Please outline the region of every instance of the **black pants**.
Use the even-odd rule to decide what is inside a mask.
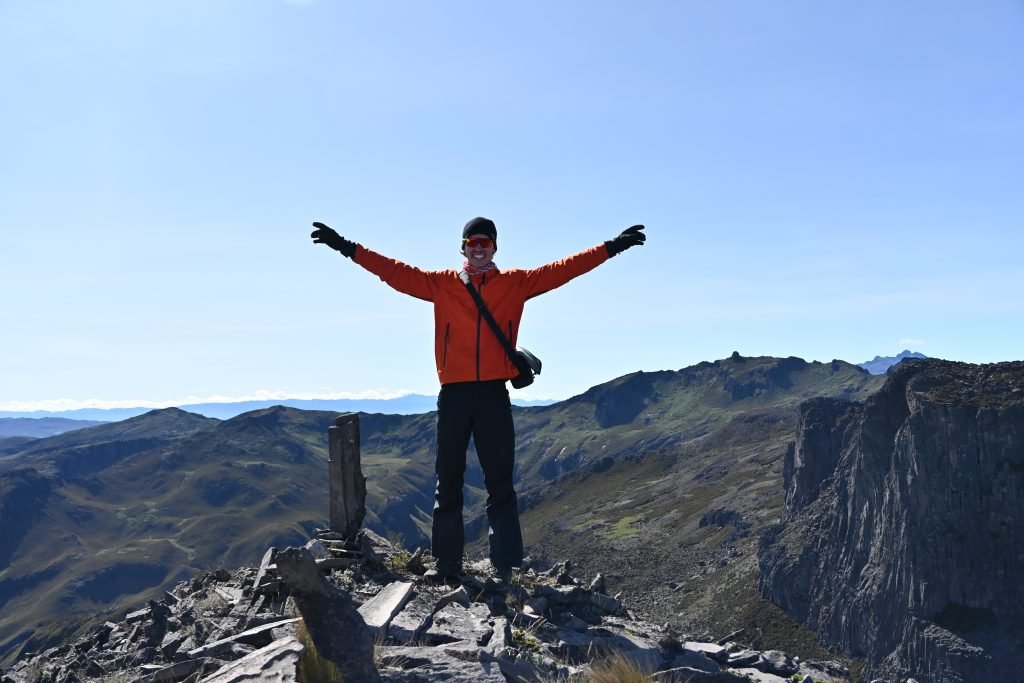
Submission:
[[[438,399],[436,472],[437,478],[432,524],[432,553],[438,560],[461,563],[464,548],[463,491],[468,443],[472,434],[483,473],[488,496],[486,508],[489,524],[490,557],[492,564],[498,567],[520,566],[523,558],[523,544],[518,515],[516,494],[513,485],[515,438],[509,395],[504,381],[454,383],[442,385]]]

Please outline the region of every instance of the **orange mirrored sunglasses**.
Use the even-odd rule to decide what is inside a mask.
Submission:
[[[494,242],[489,238],[464,238],[464,247],[467,246],[471,248],[477,248],[494,249]]]

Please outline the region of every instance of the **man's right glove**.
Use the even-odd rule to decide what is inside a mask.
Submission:
[[[610,258],[633,246],[645,244],[646,235],[641,231],[645,229],[645,225],[635,225],[628,228],[615,238],[604,243],[607,249]]]
[[[357,244],[339,235],[335,230],[320,222],[313,222],[312,224],[316,229],[311,233],[314,243],[319,243],[324,244],[338,251],[348,258],[353,258],[356,250]]]

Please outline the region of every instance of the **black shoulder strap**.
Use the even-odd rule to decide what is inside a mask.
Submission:
[[[501,343],[513,364],[515,365],[517,360],[517,353],[488,309],[479,293],[472,283],[469,275],[466,271],[462,271],[459,275],[475,302],[478,308],[498,339]]]

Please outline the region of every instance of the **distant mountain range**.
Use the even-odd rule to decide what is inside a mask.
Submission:
[[[355,412],[408,415],[430,412],[436,409],[436,396],[409,394],[391,399],[287,399],[185,404],[175,407],[188,412],[219,419],[229,419],[246,412],[280,406],[309,410],[317,410],[337,412]],[[20,418],[36,419],[57,418],[91,423],[119,421],[151,412],[152,407],[129,407],[125,408],[89,408],[61,411],[34,411],[30,412],[0,411],[0,436],[43,436],[91,425],[87,424],[73,425],[51,422],[49,428],[36,427],[47,433],[32,434],[12,431],[4,427],[3,419]],[[525,407],[548,405],[554,402],[550,400],[528,401],[513,399],[513,404]]]
[[[80,420],[57,417],[0,417],[0,438],[7,437],[25,437],[40,438],[63,433],[69,431],[102,424],[102,421]]]
[[[913,352],[905,350],[893,357],[885,357],[877,356],[872,360],[860,363],[859,367],[863,368],[872,374],[877,375],[886,374],[891,367],[908,358],[925,359],[929,357],[918,352]]]
[[[430,412],[436,409],[436,396],[415,394],[409,394],[389,399],[289,399],[199,403],[174,406],[184,411],[218,419],[230,419],[246,412],[280,406],[308,410],[409,415]],[[0,437],[13,436],[43,437],[94,425],[100,422],[112,422],[142,415],[151,411],[152,407],[128,407],[124,408],[88,408],[60,411],[0,411]],[[876,356],[873,360],[860,363],[860,367],[875,375],[885,374],[889,368],[905,358],[928,358],[921,353],[905,350],[895,356],[887,357]],[[551,405],[554,400],[526,401],[513,398],[513,404],[523,407]],[[11,422],[11,418],[25,418],[27,421]]]

